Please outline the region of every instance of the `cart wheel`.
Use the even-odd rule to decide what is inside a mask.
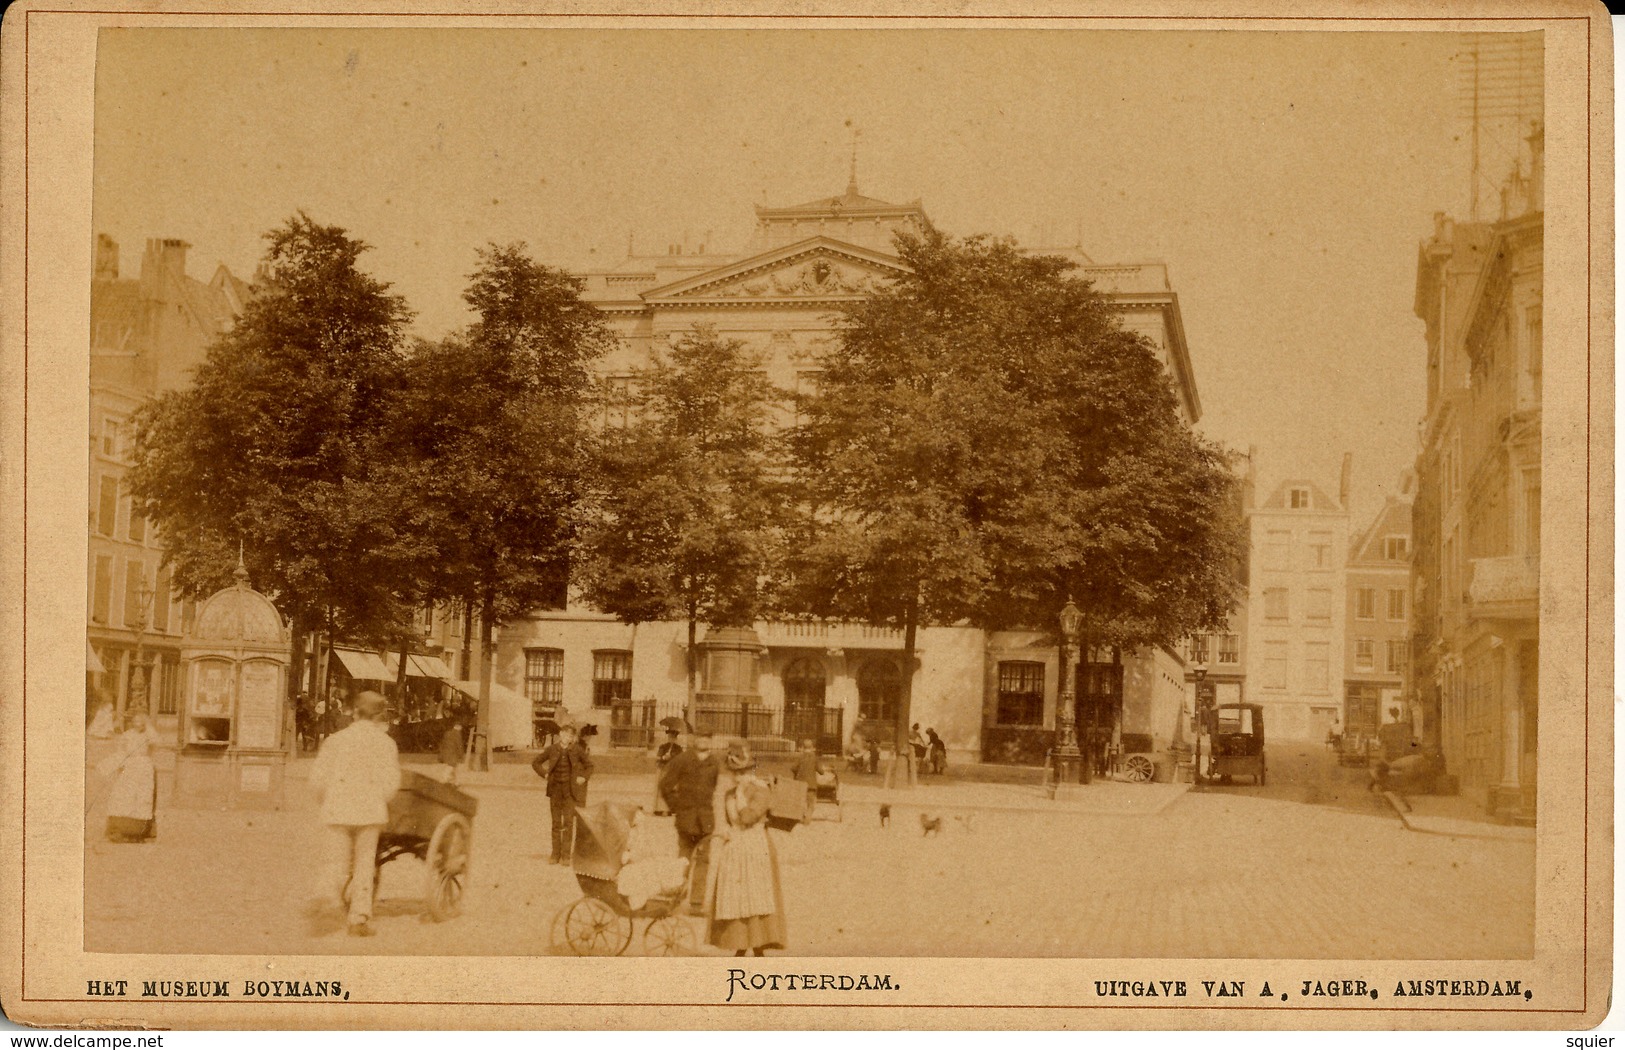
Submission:
[[[435,828],[425,853],[429,882],[427,900],[428,914],[436,923],[458,916],[466,884],[470,857],[471,825],[463,815],[454,813],[446,816]]]
[[[1144,755],[1132,755],[1125,761],[1125,775],[1129,781],[1139,783],[1151,782],[1154,775],[1154,766],[1150,759]]]
[[[695,955],[697,941],[692,926],[684,919],[674,914],[650,921],[644,935],[644,950],[647,955],[667,957]]]
[[[571,950],[578,956],[616,956],[622,954],[630,942],[633,931],[632,919],[619,914],[605,902],[595,897],[584,896],[570,907],[564,918],[564,938]]]

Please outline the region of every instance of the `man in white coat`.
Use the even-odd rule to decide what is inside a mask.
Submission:
[[[327,900],[344,902],[348,907],[348,933],[357,936],[372,936],[370,918],[373,901],[376,848],[380,832],[386,823],[388,802],[400,785],[401,777],[397,746],[387,731],[387,700],[375,691],[360,692],[354,703],[356,718],[348,727],[324,739],[309,778],[320,800],[320,818],[326,829],[320,891]]]

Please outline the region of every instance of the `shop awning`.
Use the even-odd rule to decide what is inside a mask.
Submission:
[[[439,657],[426,655],[408,654],[407,673],[409,677],[449,680],[453,678],[450,670]],[[399,662],[399,653],[389,653],[387,659],[388,674],[391,680],[398,678]]]
[[[386,682],[395,680],[396,676],[376,653],[367,651],[334,647],[333,651],[352,678],[359,680]]]
[[[87,639],[86,646],[86,673],[97,674],[105,673],[105,668],[93,647]]]

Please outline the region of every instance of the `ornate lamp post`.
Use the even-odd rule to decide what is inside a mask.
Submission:
[[[1054,775],[1051,785],[1051,798],[1059,797],[1065,791],[1061,786],[1076,783],[1079,771],[1083,764],[1076,732],[1075,715],[1075,693],[1072,654],[1076,647],[1082,616],[1081,612],[1069,598],[1059,617],[1062,635],[1060,650],[1060,670],[1061,678],[1057,717],[1058,743],[1050,754]]]
[[[149,625],[151,609],[154,598],[154,590],[143,580],[137,593],[138,605],[138,615],[135,631],[136,646],[132,658],[132,671],[126,707],[127,711],[146,711],[148,706],[148,677],[146,672],[144,642]]]
[[[1201,783],[1203,756],[1201,752],[1204,729],[1210,730],[1212,700],[1205,683],[1208,670],[1204,660],[1199,658],[1192,663],[1192,673],[1195,685],[1195,703],[1196,723],[1195,738],[1192,743],[1193,782]]]

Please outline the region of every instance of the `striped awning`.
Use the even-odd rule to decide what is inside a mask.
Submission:
[[[408,654],[407,675],[411,677],[445,680],[451,680],[453,676],[450,670],[439,657],[426,655]],[[399,664],[399,653],[389,653],[387,657],[388,674],[391,680],[398,678]]]
[[[385,682],[394,681],[396,676],[376,653],[368,651],[334,647],[333,652],[352,678],[359,680]]]

